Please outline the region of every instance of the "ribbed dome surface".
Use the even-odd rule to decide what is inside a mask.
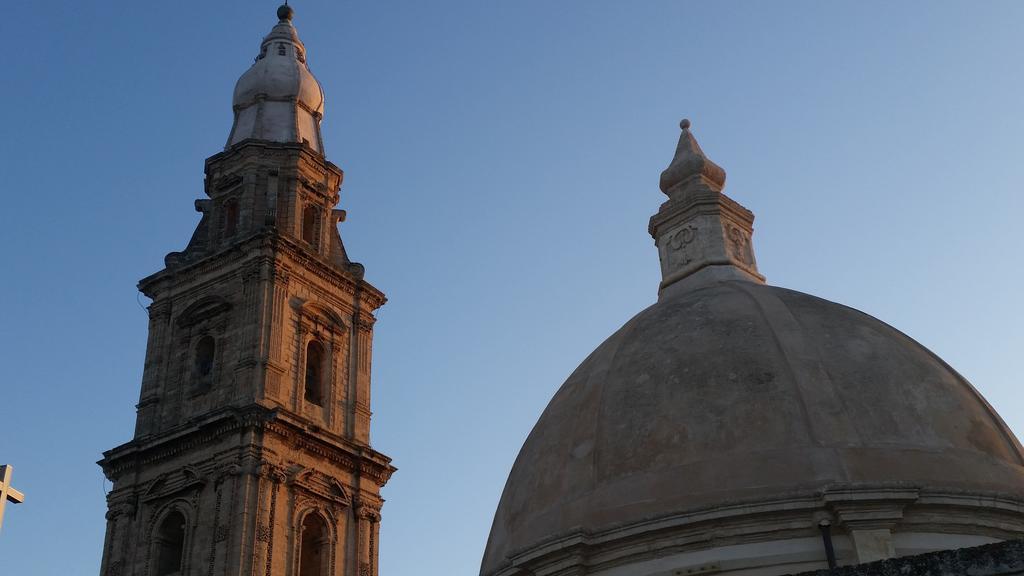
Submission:
[[[763,501],[798,492],[814,493],[835,485],[912,485],[967,492],[1024,495],[1024,471],[1021,446],[994,411],[964,379],[923,346],[888,325],[856,310],[802,293],[750,282],[727,280],[668,297],[637,315],[593,352],[568,379],[548,405],[521,450],[503,492],[483,559],[482,574],[494,574],[510,556],[572,533],[594,533],[668,515],[737,502]]]
[[[262,41],[260,51],[254,63],[237,81],[232,101],[235,118],[227,147],[249,139],[305,144],[323,154],[320,124],[324,111],[324,95],[320,85],[307,66],[305,49],[290,19],[292,14],[288,6],[288,11],[279,12],[279,17],[284,16]]]
[[[310,110],[322,114],[324,105],[324,97],[321,87],[304,62],[304,49],[298,39],[293,26],[289,23],[279,23],[264,41],[259,59],[241,76],[236,84],[233,97],[233,106],[238,107],[254,104],[259,96],[272,100],[284,100],[295,99]]]

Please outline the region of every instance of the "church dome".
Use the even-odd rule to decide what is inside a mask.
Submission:
[[[725,172],[707,160],[685,127],[679,152],[661,183],[671,199],[651,221],[666,276],[658,302],[633,318],[595,350],[558,390],[528,437],[510,473],[494,519],[481,570],[483,576],[547,573],[542,567],[574,565],[578,574],[670,575],[705,571],[776,575],[825,566],[819,530],[834,523],[836,552],[846,563],[991,541],[1024,534],[1024,454],[1018,441],[977,391],[942,360],[900,331],[857,310],[799,292],[763,284],[751,257],[733,248],[749,248],[750,223],[742,218],[744,210],[720,193]],[[679,165],[689,165],[692,173],[678,175]],[[672,256],[685,246],[686,257]]]
[[[235,120],[228,143],[228,147],[249,138],[281,142],[305,143],[322,154],[322,142],[319,125],[324,112],[324,93],[319,83],[310,71],[306,62],[306,51],[291,21],[293,14],[291,7],[283,6],[278,11],[279,22],[262,41],[260,51],[254,63],[237,81],[232,102],[235,113]]]

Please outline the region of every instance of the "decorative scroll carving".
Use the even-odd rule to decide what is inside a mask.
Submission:
[[[667,245],[670,252],[670,262],[675,265],[684,266],[690,263],[693,259],[688,245],[692,243],[696,237],[697,229],[694,225],[688,225],[668,235]]]
[[[222,467],[218,470],[214,482],[215,486],[219,487],[224,482],[231,477],[238,475],[241,471],[241,467],[237,464],[233,463]]]
[[[366,504],[361,504],[356,507],[356,514],[357,518],[374,522],[379,522],[381,517],[379,508]]]
[[[734,225],[729,227],[729,237],[732,255],[735,259],[744,264],[750,264],[752,259],[750,256],[750,243],[746,233],[738,227]]]

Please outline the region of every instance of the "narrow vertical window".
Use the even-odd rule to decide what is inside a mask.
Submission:
[[[213,370],[216,347],[214,338],[208,334],[199,339],[195,350],[193,370],[195,384],[197,389],[204,389],[209,387],[212,383]]]
[[[230,199],[223,204],[223,234],[226,239],[235,235],[237,231],[240,218],[238,201],[234,199]]]
[[[154,535],[156,563],[156,576],[176,576],[180,574],[182,569],[185,537],[186,519],[180,512],[172,512],[161,522]]]
[[[323,346],[317,340],[311,340],[307,346],[306,353],[305,380],[304,396],[306,401],[310,402],[317,405],[322,405],[324,356],[325,357]]]
[[[302,239],[309,244],[316,248],[317,242],[317,226],[318,222],[317,207],[312,205],[306,207],[303,212],[302,223]]]
[[[329,549],[326,545],[326,527],[322,518],[315,513],[311,513],[303,520],[300,550],[300,563],[299,576],[321,576],[326,573],[325,568]]]

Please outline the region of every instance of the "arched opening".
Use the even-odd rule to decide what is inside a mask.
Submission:
[[[156,566],[155,576],[175,576],[181,573],[183,564],[183,558],[186,524],[186,520],[183,514],[176,511],[167,515],[158,527],[154,535]]]
[[[212,379],[216,345],[213,337],[209,335],[205,335],[200,338],[196,346],[193,367],[194,379],[197,387],[207,387],[212,383]]]
[[[235,235],[237,231],[240,217],[238,200],[230,199],[223,204],[223,234],[226,239]]]
[[[317,340],[311,340],[308,344],[306,350],[305,384],[304,391],[305,400],[317,405],[322,405],[324,361],[325,355],[323,346]]]
[[[316,206],[310,205],[305,208],[303,212],[302,225],[302,239],[307,243],[316,248],[317,242],[317,233],[318,215]]]
[[[310,512],[303,521],[301,534],[299,576],[321,576],[327,573],[326,569],[329,552],[327,541],[328,532],[324,520],[317,514]]]

